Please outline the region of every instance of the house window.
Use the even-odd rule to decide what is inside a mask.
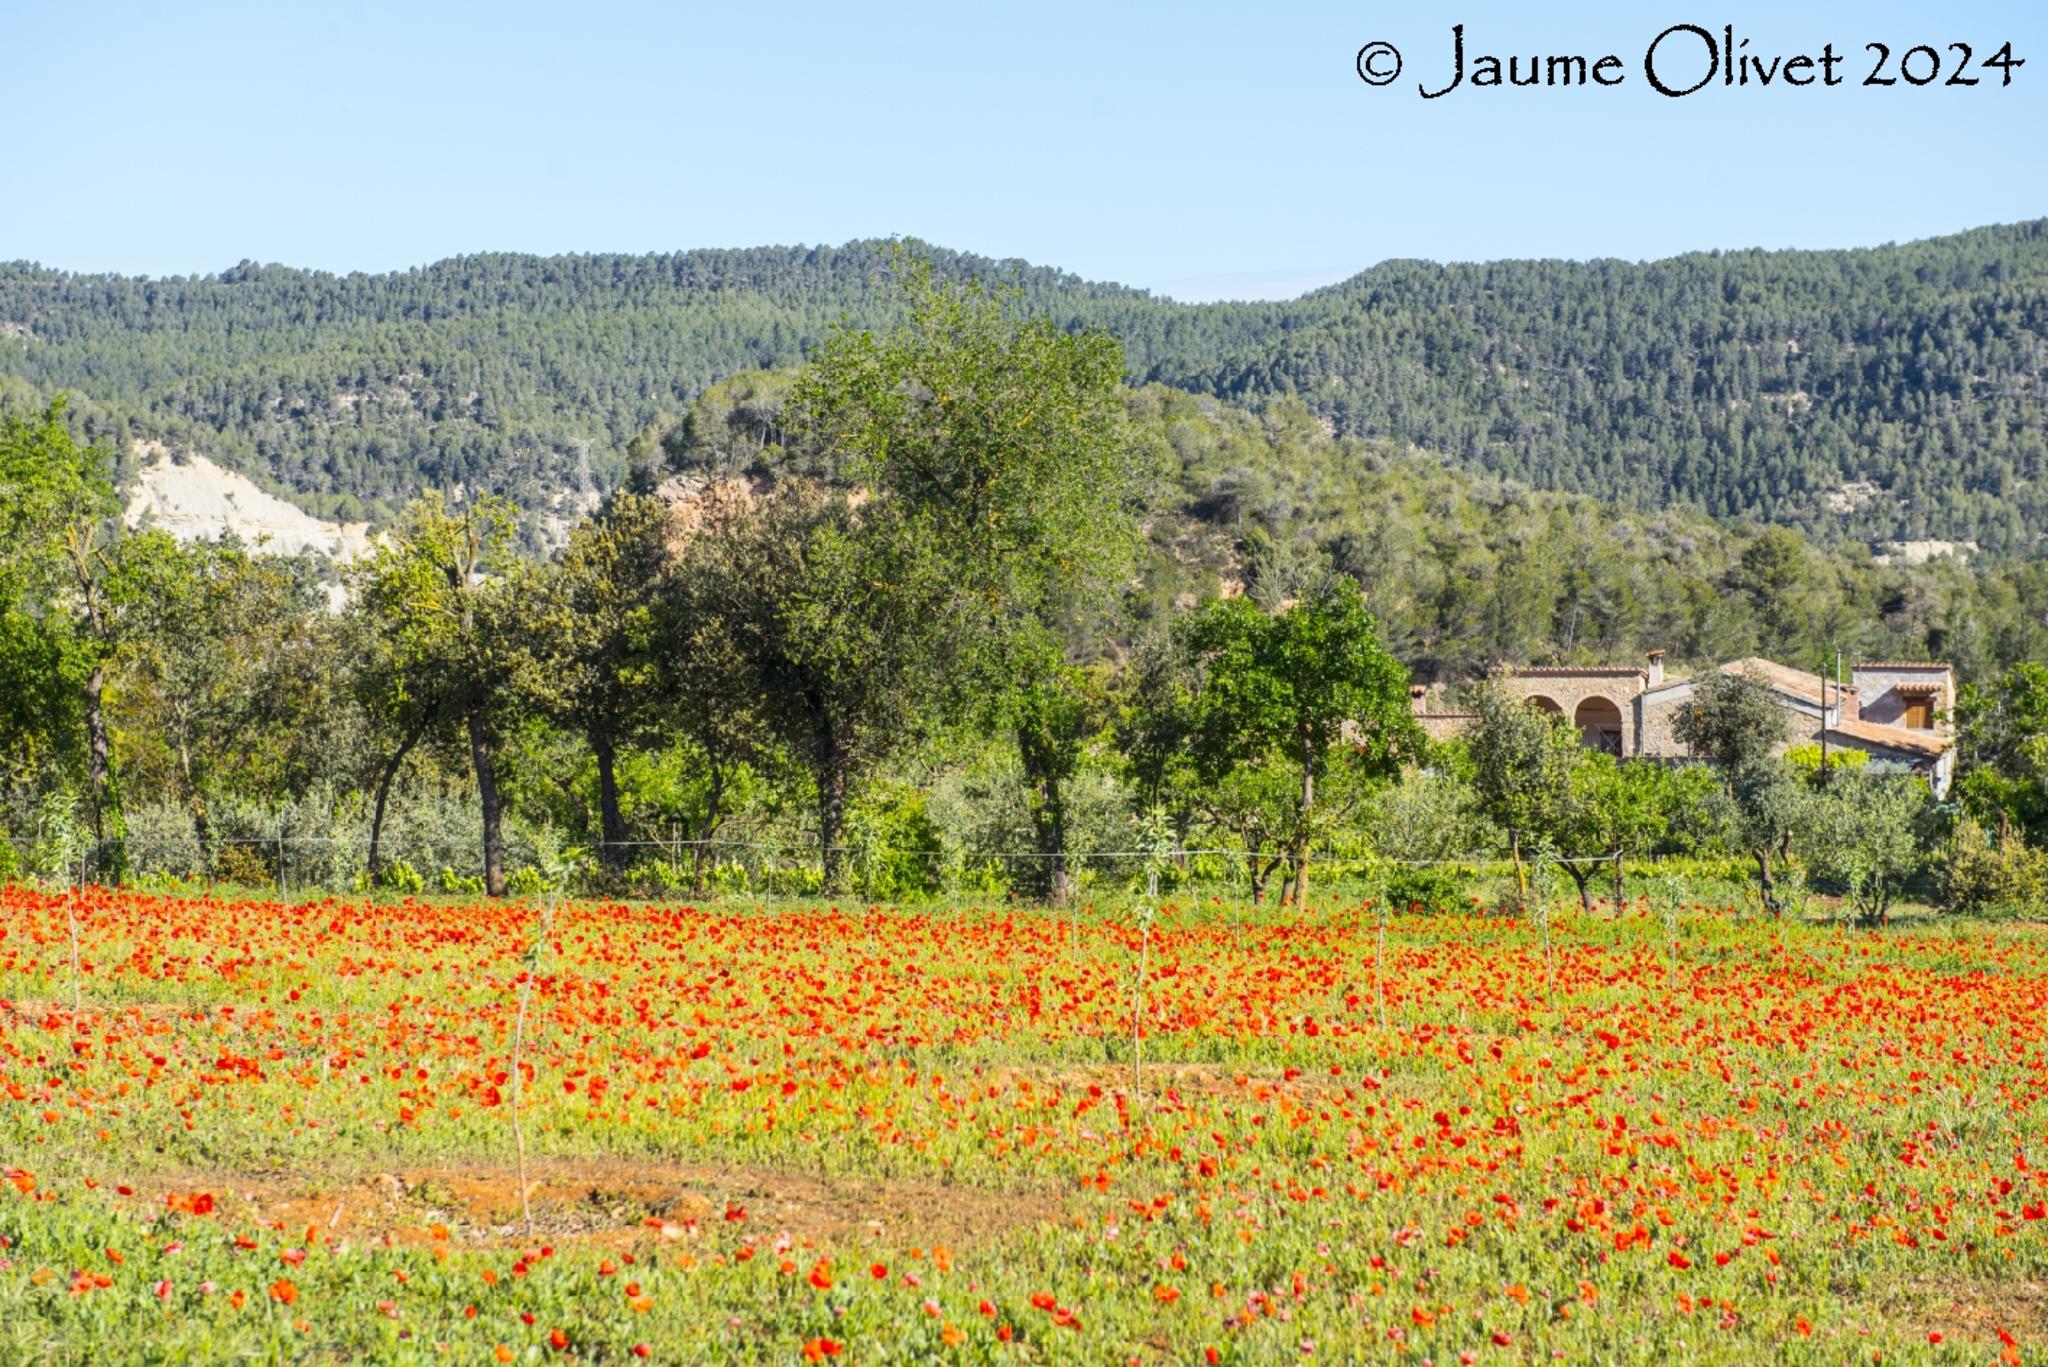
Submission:
[[[1930,698],[1920,697],[1906,700],[1901,724],[1910,729],[1933,729],[1933,703]]]

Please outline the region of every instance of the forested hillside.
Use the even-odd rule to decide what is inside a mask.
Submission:
[[[1788,529],[1729,524],[1686,509],[1630,510],[1583,496],[1536,490],[1383,441],[1331,436],[1299,399],[1277,400],[1260,413],[1153,384],[1126,394],[1131,433],[1154,480],[1145,559],[1120,621],[1091,635],[1096,649],[1121,650],[1222,589],[1276,608],[1336,574],[1359,581],[1389,646],[1420,680],[1460,680],[1500,663],[1630,662],[1651,648],[1667,648],[1675,662],[1708,663],[1759,653],[1822,670],[1838,648],[1851,658],[1946,658],[1968,679],[1986,679],[2013,662],[2048,655],[2048,561],[2037,557],[1975,567],[1946,556],[1923,564],[1885,563],[1859,545],[1830,546]],[[790,448],[783,410],[792,375],[747,374],[709,388],[659,444],[638,484],[666,476],[818,471],[804,451]]]
[[[1040,268],[935,250],[941,272],[1014,279],[1031,309],[1109,329],[1124,342],[1129,375],[1256,406],[1291,395],[1339,433],[1436,450],[1473,469],[1647,509],[1682,503],[1711,514],[1796,525],[1835,539],[1974,539],[1989,553],[2036,550],[2048,512],[2048,220],[1868,251],[1702,253],[1661,262],[1387,263],[1291,303],[1190,306]],[[801,358],[840,320],[881,327],[898,317],[889,243],[767,249],[646,256],[473,256],[390,275],[344,275],[245,265],[219,275],[154,281],[0,266],[0,384],[24,400],[69,387],[96,435],[166,437],[269,480],[328,516],[383,516],[423,487],[490,488],[539,507],[563,491],[617,481],[634,437],[723,377]]]

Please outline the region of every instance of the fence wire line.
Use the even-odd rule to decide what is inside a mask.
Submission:
[[[1203,857],[1242,859],[1266,853],[1258,850],[1166,847],[1157,849],[1066,851],[997,851],[975,852],[904,848],[887,851],[892,858],[912,856],[987,859],[1064,859],[1069,860],[1135,858],[1175,861]],[[825,852],[859,855],[872,853],[875,846],[794,844],[695,839],[691,840],[638,840],[595,842],[590,848],[600,850],[645,848],[658,850],[737,849],[813,855]],[[1410,859],[1369,853],[1353,854],[1311,849],[1308,856],[1319,862],[1370,862],[1414,867],[1468,865],[1512,858],[1501,852],[1479,852],[1429,859]],[[301,845],[360,847],[369,842],[342,837],[278,836],[208,838],[205,845],[270,848]],[[89,842],[87,848],[100,851],[131,844],[200,844],[196,837],[135,836]],[[1530,861],[1563,864],[1606,864],[1625,852],[1618,849],[1595,855],[1527,857]],[[468,838],[453,840],[379,841],[390,848],[463,848],[473,842]],[[44,842],[34,836],[0,836],[0,842],[31,848]],[[1280,850],[1280,857],[1291,857],[1290,851]]]
[[[198,868],[212,863],[213,853],[226,848],[276,850],[278,862],[271,880],[282,890],[287,881],[287,853],[293,848],[320,847],[360,851],[360,873],[368,872],[368,837],[284,835],[216,837],[202,843],[190,832],[177,835],[149,834],[89,842],[78,854],[80,883],[86,881],[88,866],[104,870],[108,851],[138,852],[140,865],[161,864],[160,874],[203,877]],[[891,862],[915,856],[928,864],[958,861],[964,874],[1035,860],[1064,862],[1082,872],[1099,863],[1142,860],[1153,866],[1186,865],[1190,860],[1217,859],[1230,866],[1273,855],[1277,861],[1291,859],[1291,852],[1238,849],[1159,847],[1145,849],[1050,852],[1041,850],[973,851],[918,848],[890,850],[880,856]],[[872,878],[877,851],[872,845],[818,845],[705,838],[600,842],[594,848],[599,852],[639,849],[668,853],[673,868],[688,854],[713,857],[713,871],[738,868],[749,880],[797,871],[716,862],[720,851],[739,851],[800,859],[805,870],[827,853],[851,857],[861,875]],[[1376,854],[1310,850],[1309,861],[1327,866],[1377,868],[1473,867],[1502,862],[1511,856],[1497,852],[1473,852],[1437,858],[1415,859]],[[380,839],[384,867],[407,862],[405,855],[456,856],[466,868],[477,851],[472,837],[443,840]],[[1539,861],[1565,865],[1617,865],[1626,853],[1618,848],[1597,855],[1551,856]],[[174,872],[169,858],[148,859],[152,847],[169,856],[168,847],[193,858],[182,874]],[[46,842],[44,838],[0,835],[0,843],[31,849]],[[300,870],[309,886],[324,886],[321,872],[311,865]],[[444,866],[441,877],[476,878]],[[1224,881],[1236,882],[1239,870],[1231,869]]]

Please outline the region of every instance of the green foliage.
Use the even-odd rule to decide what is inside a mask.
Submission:
[[[280,798],[307,787],[325,766],[336,701],[330,686],[329,624],[304,562],[255,555],[236,540],[182,544],[157,530],[126,537],[121,547],[122,572],[112,590],[124,617],[112,670],[114,689],[110,711],[133,783],[180,800],[190,814],[198,847],[210,846],[210,808],[229,793],[246,798]]]
[[[444,895],[476,897],[484,895],[487,891],[485,879],[476,876],[459,874],[451,868],[445,866],[439,870],[435,881],[437,890]]]
[[[1381,896],[1386,906],[1394,911],[1421,911],[1442,912],[1460,909],[1469,904],[1469,880],[1458,871],[1432,867],[1402,867],[1390,874],[1383,885]]]
[[[928,263],[911,263],[906,287],[907,321],[887,336],[847,328],[836,332],[800,376],[792,398],[793,417],[817,445],[840,461],[840,478],[904,506],[917,534],[935,539],[976,610],[999,619],[1033,613],[1046,603],[1119,568],[1133,536],[1127,495],[1136,491],[1119,394],[1122,359],[1117,343],[1099,331],[1070,332],[1045,319],[1020,316],[1016,291],[993,295],[976,284],[935,284]]]
[[[828,889],[843,889],[841,829],[848,800],[881,760],[908,743],[935,688],[936,662],[942,643],[939,626],[950,588],[944,563],[902,524],[894,506],[791,479],[760,499],[725,504],[692,540],[681,573],[689,578],[696,628],[729,648],[741,689],[758,700],[765,733],[813,780],[819,816],[816,834]]]
[[[276,881],[276,868],[263,849],[242,845],[230,845],[219,848],[213,855],[210,879],[232,887],[261,888],[273,886]]]
[[[416,896],[423,893],[426,885],[424,877],[404,858],[395,858],[385,862],[377,872],[376,886],[407,896]]]
[[[1679,715],[1675,729],[1679,740],[1696,755],[1717,765],[1726,775],[1743,776],[1772,766],[1786,735],[1787,716],[1763,682],[1744,675],[1716,672],[1697,681],[1690,702]]]
[[[1498,834],[1474,811],[1468,774],[1435,768],[1407,770],[1398,783],[1385,785],[1375,792],[1363,811],[1361,824],[1369,835],[1371,851],[1381,859],[1406,865],[1469,860],[1495,847]]]
[[[1742,675],[1716,672],[1701,678],[1674,728],[1679,739],[1697,755],[1714,763],[1735,814],[1733,840],[1757,862],[1758,890],[1767,911],[1776,916],[1784,909],[1773,880],[1772,859],[1784,860],[1800,818],[1806,791],[1776,752],[1786,738],[1787,716],[1761,681]]]
[[[1406,670],[1387,652],[1355,583],[1339,577],[1279,613],[1269,613],[1246,598],[1221,599],[1187,620],[1180,638],[1197,682],[1186,698],[1188,758],[1200,783],[1227,796],[1235,825],[1248,844],[1270,837],[1283,847],[1295,870],[1290,900],[1302,903],[1309,849],[1364,796],[1365,785],[1392,778],[1425,747],[1411,713]],[[1292,796],[1281,809],[1267,775],[1287,775]]]
[[[121,530],[107,451],[75,442],[66,420],[66,401],[61,397],[33,417],[0,416],[0,612],[6,620],[0,671],[21,689],[12,706],[8,734],[0,736],[18,773],[24,761],[81,752],[93,833],[103,856],[112,842],[108,872],[119,875],[122,825],[113,747],[105,714],[106,667],[120,640]],[[68,734],[74,714],[84,735]],[[77,692],[66,697],[66,683],[75,684]]]
[[[1476,716],[1464,746],[1472,768],[1473,793],[1479,811],[1520,846],[1546,840],[1555,845],[1562,827],[1568,821],[1574,772],[1583,761],[1578,735],[1559,715],[1540,710],[1496,686],[1476,689],[1471,705]]]
[[[1834,747],[1824,750],[1818,742],[1802,742],[1790,747],[1783,756],[1784,760],[1801,775],[1809,777],[1817,776],[1823,770],[1823,761],[1828,772],[1863,769],[1869,762],[1870,757],[1867,751]]]
[[[1613,867],[1590,862],[1604,855],[1617,854],[1623,858],[1653,849],[1663,840],[1679,797],[1672,781],[1673,771],[1652,761],[1622,761],[1601,750],[1581,747],[1571,762],[1564,800],[1546,836],[1558,852],[1561,867],[1572,879],[1585,909],[1590,910],[1592,882]],[[1618,880],[1616,902],[1621,900]]]
[[[1905,884],[1924,865],[1923,835],[1931,799],[1924,781],[1917,777],[1865,772],[1841,772],[1811,794],[1793,825],[1796,847],[1807,866],[1809,884],[1820,891],[1837,891],[1844,895],[1856,920],[1868,926],[1883,923]]]
[[[494,896],[504,895],[501,810],[493,750],[507,737],[522,698],[515,688],[532,647],[525,607],[534,597],[530,567],[515,556],[516,507],[488,494],[454,508],[432,493],[409,506],[400,522],[350,573],[354,608],[367,648],[357,687],[367,711],[397,740],[396,760],[422,735],[452,742],[458,727],[466,740],[481,811],[484,887]]]
[[[1997,828],[2015,822],[2035,844],[2048,843],[2048,665],[2027,661],[2013,666],[1995,681],[1964,685],[1958,700],[1959,746],[1969,767],[1957,789],[1966,809],[1980,822]]]
[[[37,611],[25,599],[0,603],[0,783],[15,792],[29,792],[44,784],[74,781],[82,773],[84,754],[84,661],[72,647],[68,622]]]
[[[622,491],[595,517],[578,524],[551,571],[540,575],[537,590],[525,608],[525,626],[533,644],[520,661],[526,671],[518,686],[525,697],[549,716],[581,733],[596,761],[602,858],[615,869],[626,861],[628,833],[620,805],[616,765],[620,748],[640,746],[656,736],[664,712],[659,643],[660,599],[669,559],[667,511],[656,498]]]
[[[808,442],[838,463],[834,473],[888,510],[894,536],[914,541],[938,557],[950,586],[937,661],[955,707],[991,730],[1012,734],[1033,788],[1032,815],[1047,895],[1057,903],[1067,896],[1065,791],[1085,745],[1101,728],[1086,679],[1071,665],[1062,635],[1126,573],[1136,542],[1133,515],[1140,471],[1123,427],[1120,349],[1106,336],[1020,316],[1017,291],[992,294],[976,284],[935,284],[927,262],[908,268],[905,325],[885,337],[849,328],[837,331],[796,384],[789,411]]]
[[[32,417],[0,416],[0,569],[18,586],[52,585],[71,576],[68,558],[81,549],[90,550],[100,541],[105,523],[118,511],[108,452],[76,443],[67,420],[68,401],[61,397]]]
[[[940,832],[927,811],[927,796],[908,784],[878,784],[851,810],[846,830],[847,843],[856,851],[854,874],[858,891],[866,898],[879,901],[895,901],[935,895],[944,886],[945,852]]]
[[[1995,841],[1976,821],[1966,818],[1958,823],[1943,853],[1941,875],[1943,909],[1959,914],[2039,918],[2048,914],[2048,851],[2032,847],[2014,833]]]

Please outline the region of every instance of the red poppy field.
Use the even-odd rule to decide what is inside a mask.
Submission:
[[[1760,921],[1704,906],[1610,917],[1392,916],[1353,904],[1240,920],[1226,903],[1164,907],[1150,928],[1111,912],[563,905],[533,955],[543,912],[521,904],[262,903],[10,888],[0,898],[0,1359],[11,1363],[256,1361],[915,1362],[1982,1362],[2023,1360],[2048,1330],[2048,942],[2029,927],[1933,923],[1881,933]]]

